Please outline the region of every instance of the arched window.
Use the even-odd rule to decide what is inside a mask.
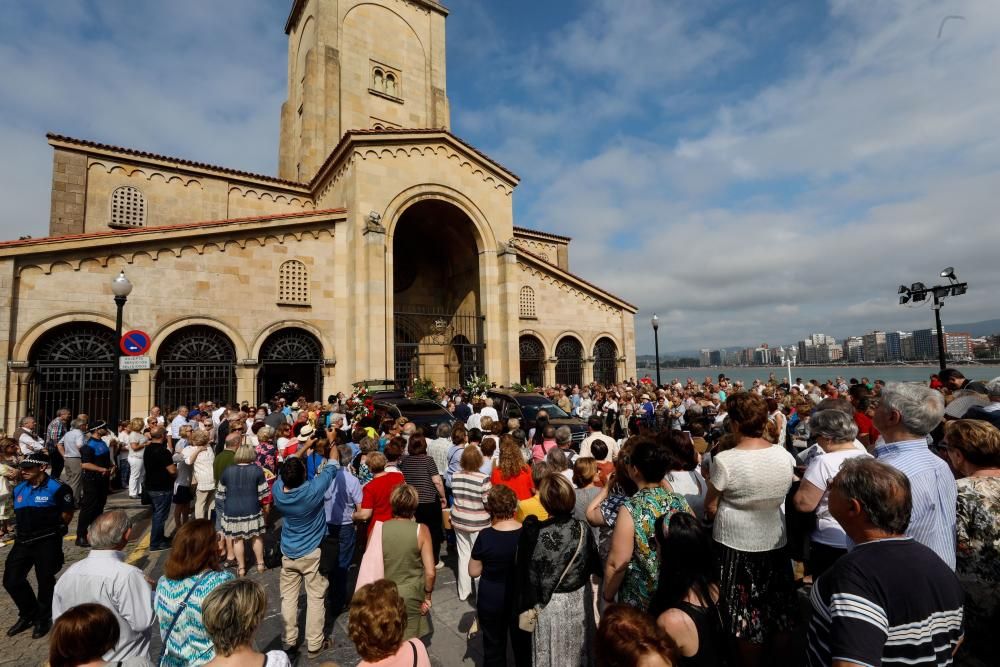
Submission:
[[[280,265],[278,279],[278,303],[289,305],[308,305],[310,301],[309,296],[309,280],[307,267],[299,260],[288,260]]]
[[[131,228],[144,226],[146,222],[146,201],[144,196],[138,188],[131,186],[123,186],[115,189],[111,195],[110,212],[110,226]]]
[[[391,73],[386,75],[385,82],[385,89],[386,93],[392,96],[397,96],[396,85],[397,81],[395,76]]]
[[[557,359],[555,380],[557,384],[570,386],[582,384],[582,366],[583,348],[579,341],[575,338],[568,336],[560,340],[556,348],[556,355]]]
[[[532,319],[536,318],[536,308],[535,293],[532,287],[524,286],[520,289],[519,300],[519,307],[520,317]]]
[[[159,367],[156,390],[157,402],[165,411],[186,405],[208,400],[224,404],[235,399],[236,381],[235,371],[236,353],[232,341],[219,330],[208,326],[194,325],[182,328],[170,334],[160,347],[157,357]]]
[[[303,329],[291,327],[280,330],[270,335],[261,346],[260,359],[262,367],[258,375],[258,402],[267,402],[280,393],[286,387],[297,386],[297,392],[290,400],[296,400],[300,394],[310,399],[318,399],[322,397],[322,366],[323,354],[321,342],[311,333]]]
[[[522,335],[519,339],[520,377],[521,382],[525,384],[529,383],[538,386],[544,386],[544,367],[545,353],[543,344],[533,335]]]
[[[382,69],[376,67],[373,71],[373,82],[372,87],[377,90],[384,90],[385,84],[385,75]]]
[[[42,429],[54,417],[60,408],[69,408],[73,414],[86,413],[94,420],[111,418],[115,359],[119,353],[114,330],[96,323],[75,322],[57,326],[44,334],[32,347],[29,357],[33,372],[28,390],[29,407]],[[121,379],[120,405],[127,407],[118,414],[127,415],[130,398],[130,384],[128,374],[124,372]]]
[[[601,338],[595,344],[593,352],[594,362],[594,380],[603,385],[613,385],[617,380],[617,347],[613,341],[608,338]]]

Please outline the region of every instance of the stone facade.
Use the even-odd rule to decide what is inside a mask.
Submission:
[[[140,329],[151,334],[151,369],[129,372],[121,414],[142,415],[157,401],[168,408],[181,399],[266,400],[286,373],[316,399],[364,379],[425,377],[452,385],[475,370],[504,385],[524,380],[585,382],[635,376],[633,306],[569,273],[569,238],[514,226],[511,200],[518,176],[449,133],[444,79],[444,9],[432,0],[297,0],[289,17],[289,99],[281,114],[280,179],[50,134],[54,154],[50,237],[0,243],[0,354],[8,369],[0,393],[8,431],[27,412],[46,420],[62,404],[104,418],[111,415],[109,377],[117,354],[111,280],[122,269],[135,285],[124,310],[123,330]]]

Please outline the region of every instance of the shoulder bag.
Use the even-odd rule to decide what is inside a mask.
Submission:
[[[163,638],[160,656],[157,664],[162,665],[164,657],[167,651],[168,641],[175,626],[180,616],[184,611],[191,596],[204,580],[209,573],[206,570],[195,583],[183,599],[173,617]]]
[[[536,629],[538,617],[546,605],[536,604],[531,608],[519,614],[518,619],[518,625],[521,630],[532,634]],[[578,522],[577,523],[580,532],[580,537],[575,552],[567,565],[553,589],[554,593],[572,567],[580,552],[583,544],[587,529]]]

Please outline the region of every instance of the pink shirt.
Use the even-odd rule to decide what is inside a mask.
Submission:
[[[552,450],[558,448],[558,446],[555,440],[546,440],[540,445],[537,444],[532,447],[532,460],[535,462],[545,460],[547,453]]]
[[[362,660],[357,667],[414,667],[431,667],[431,663],[424,645],[420,640],[412,639],[407,641],[403,642],[396,654],[377,662],[369,662]]]

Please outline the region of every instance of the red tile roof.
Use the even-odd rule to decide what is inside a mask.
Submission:
[[[58,141],[101,150],[113,151],[146,159],[152,159],[172,162],[186,166],[217,171],[229,174],[263,180],[283,185],[299,188],[308,188],[307,184],[286,180],[271,176],[265,175],[174,157],[123,147],[70,137],[54,133],[47,133],[47,138],[51,141]]]
[[[623,304],[637,312],[638,308],[633,304],[615,295],[571,272],[555,265],[538,255],[519,246],[515,246],[515,249],[518,254],[523,254],[541,264],[546,268],[557,274],[563,274],[572,278],[586,285],[602,295],[609,297]]]
[[[36,245],[50,242],[77,241],[113,236],[125,236],[151,232],[172,231],[201,228],[251,222],[289,219],[294,218],[346,213],[346,209],[342,208],[308,211],[216,220],[147,227],[141,227],[77,234],[23,239],[0,242],[0,249],[6,248]]]
[[[314,188],[326,169],[346,143],[350,141],[353,136],[360,136],[398,135],[413,134],[444,134],[492,165],[507,173],[516,180],[520,180],[516,174],[497,161],[444,128],[390,128],[388,129],[360,129],[348,130],[343,136],[317,171],[309,185]]]

